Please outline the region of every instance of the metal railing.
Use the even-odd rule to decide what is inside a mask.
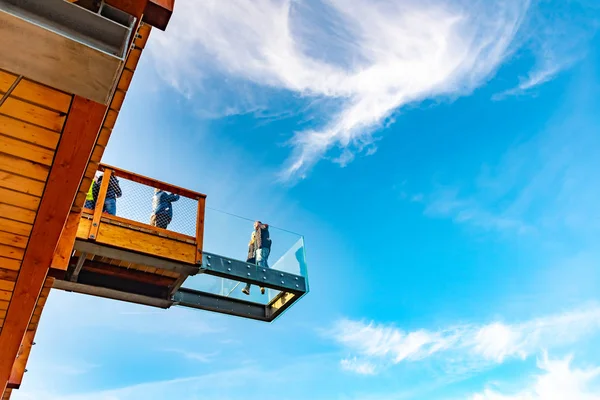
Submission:
[[[107,165],[101,164],[99,170],[89,190],[84,207],[83,213],[93,220],[88,239],[94,240],[97,236],[100,225],[103,220],[120,225],[126,225],[132,228],[176,239],[195,243],[197,248],[196,261],[201,263],[204,238],[204,226],[205,204],[206,195],[137,174]]]

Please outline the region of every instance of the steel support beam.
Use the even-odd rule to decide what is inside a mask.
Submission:
[[[203,262],[200,267],[201,271],[206,274],[248,283],[260,286],[285,292],[292,292],[300,295],[306,293],[306,281],[304,277],[268,268],[263,268],[256,265],[233,259],[205,252],[203,254]]]
[[[266,311],[266,307],[260,304],[231,298],[205,292],[182,288],[173,296],[174,304],[198,309],[232,315],[262,321],[269,321]]]

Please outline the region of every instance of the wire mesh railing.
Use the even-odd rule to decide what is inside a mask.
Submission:
[[[100,172],[94,180],[87,196],[84,208],[95,211],[98,203],[104,198],[102,214],[105,217],[113,216],[160,229],[196,238],[199,228],[199,210],[203,213],[204,201],[204,195],[112,167],[101,166]],[[109,176],[109,183],[103,185],[105,176]],[[201,199],[201,207],[198,206]]]

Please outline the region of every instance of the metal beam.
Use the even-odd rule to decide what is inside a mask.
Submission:
[[[211,275],[248,283],[281,291],[302,294],[306,292],[306,281],[304,277],[273,269],[260,267],[256,265],[214,254],[203,252],[203,262],[200,268],[202,272]]]
[[[270,321],[267,315],[266,306],[260,304],[226,297],[210,293],[182,288],[173,296],[173,300],[174,304],[203,310],[221,313],[262,321]]]
[[[87,253],[83,252],[82,252],[79,257],[72,273],[69,280],[73,282],[77,282],[79,274],[87,257]]]
[[[198,266],[180,263],[137,253],[125,250],[113,248],[107,246],[80,240],[76,240],[74,248],[78,251],[96,255],[102,257],[112,258],[136,264],[146,265],[162,269],[176,272],[185,275],[196,275],[199,271]]]
[[[123,292],[116,290],[65,281],[56,280],[52,288],[68,291],[91,295],[111,299],[156,307],[165,309],[170,307],[173,303],[173,301],[140,295]]]

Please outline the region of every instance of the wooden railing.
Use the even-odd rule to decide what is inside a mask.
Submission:
[[[196,248],[195,261],[201,264],[202,256],[204,229],[205,205],[206,195],[128,171],[107,165],[101,164],[98,170],[104,173],[97,195],[94,200],[95,204],[94,210],[85,207],[83,213],[91,216],[92,222],[89,231],[88,239],[93,241],[97,238],[100,227],[103,221],[139,228],[147,232],[154,232],[162,236],[195,244]],[[188,211],[188,219],[195,218],[195,236],[187,235],[173,230],[160,228],[137,220],[109,214],[103,211],[112,175],[123,180],[137,183],[150,188],[159,189],[197,202],[194,216]],[[123,192],[122,197],[127,196],[127,192]]]

